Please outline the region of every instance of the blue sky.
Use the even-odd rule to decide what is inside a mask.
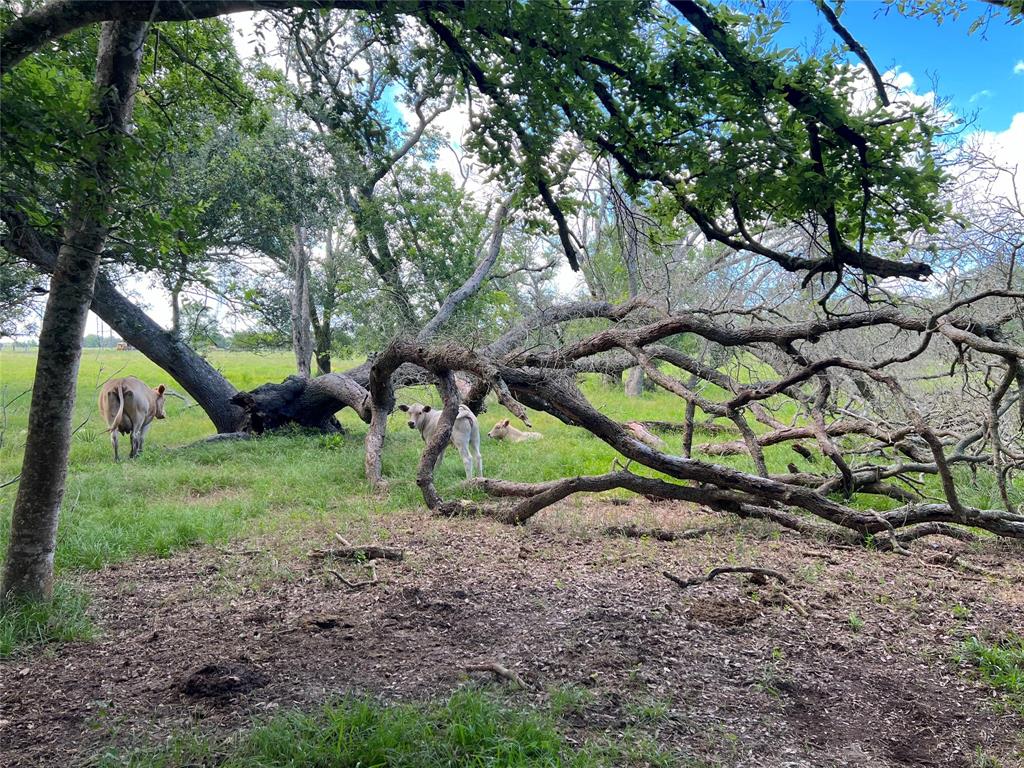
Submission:
[[[951,99],[953,108],[960,114],[977,113],[975,128],[997,132],[1008,130],[1014,113],[1024,112],[1024,63],[1014,72],[1017,62],[1024,62],[1024,24],[1007,25],[1004,14],[997,15],[987,26],[968,34],[970,24],[992,6],[979,2],[968,2],[969,8],[958,20],[946,19],[940,26],[933,17],[906,18],[879,0],[848,0],[841,18],[844,24],[863,45],[881,71],[898,68],[914,77],[913,90],[921,94],[933,90],[932,77],[936,78],[938,96]],[[811,0],[793,0],[786,9],[788,22],[775,39],[787,47],[814,46],[819,27],[827,32],[824,38],[830,44],[835,37]]]

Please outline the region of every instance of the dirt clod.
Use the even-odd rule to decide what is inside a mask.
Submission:
[[[180,683],[180,689],[183,694],[194,698],[213,699],[228,699],[265,686],[268,682],[267,676],[250,664],[243,662],[225,661],[205,664],[190,671]]]

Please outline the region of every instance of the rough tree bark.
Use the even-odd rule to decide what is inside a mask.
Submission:
[[[170,332],[174,336],[180,338],[181,334],[181,319],[180,296],[183,285],[178,281],[170,290],[172,315]]]
[[[130,120],[147,26],[144,22],[105,22],[100,37],[94,88],[95,104],[89,117],[97,138],[89,157],[82,157],[77,170],[76,199],[72,199],[43,320],[21,479],[12,516],[11,531],[0,591],[0,600],[46,600],[52,595],[54,558],[58,518],[65,485],[82,338],[112,212],[110,199],[119,147]]]
[[[326,229],[323,284],[321,294],[322,301],[319,314],[311,293],[309,302],[314,344],[313,351],[319,375],[330,373],[332,367],[331,356],[333,344],[333,331],[332,324],[337,301],[338,265],[335,252],[333,227],[328,225]]]
[[[304,228],[297,224],[294,229],[289,261],[289,271],[292,282],[290,299],[292,336],[292,344],[296,362],[296,369],[299,376],[308,380],[311,375],[311,361],[313,353],[313,343],[311,331],[309,282],[309,253],[304,242]]]
[[[635,214],[629,207],[627,202],[617,190],[613,189],[612,194],[622,249],[622,256],[627,274],[628,297],[632,300],[638,298],[640,287],[640,233],[635,221]],[[625,395],[630,398],[637,398],[643,396],[644,386],[644,371],[639,365],[627,369],[624,388]]]

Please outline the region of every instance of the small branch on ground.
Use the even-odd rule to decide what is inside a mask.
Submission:
[[[875,544],[880,551],[898,550],[905,554],[907,550],[901,545],[906,545],[920,538],[936,535],[946,536],[960,541],[969,542],[977,541],[977,537],[968,530],[948,524],[932,522],[934,523],[924,523],[895,533],[895,538],[900,546],[894,546],[891,531],[887,537],[876,537]]]
[[[225,555],[238,556],[252,556],[260,554],[265,550],[257,549],[231,549],[217,546],[215,549]]]
[[[405,550],[397,548],[374,545],[354,545],[332,548],[325,548],[312,550],[307,554],[312,559],[320,559],[331,558],[356,561],[380,559],[399,561],[404,560]]]
[[[1005,580],[1011,580],[1006,575],[987,569],[979,567],[961,559],[957,554],[952,554],[944,552],[935,552],[922,559],[921,562],[926,565],[932,565],[954,570],[960,570],[994,579]]]
[[[657,528],[649,529],[640,528],[634,524],[629,524],[622,526],[610,526],[605,528],[603,534],[609,536],[622,536],[628,538],[649,538],[664,542],[668,542],[700,538],[717,530],[719,526],[711,526],[678,531]]]
[[[783,602],[792,608],[801,616],[805,618],[809,617],[809,612],[803,604],[793,598],[783,591],[779,591],[777,594]]]
[[[491,673],[500,679],[503,679],[513,683],[522,689],[527,690],[533,688],[525,682],[521,676],[496,661],[492,661],[478,664],[469,664],[464,667],[465,671],[470,672],[486,672]]]
[[[371,577],[366,580],[354,582],[348,579],[337,570],[329,568],[325,568],[326,571],[335,577],[350,589],[355,590],[378,583],[378,576],[374,564],[370,562],[366,564],[370,572]]]

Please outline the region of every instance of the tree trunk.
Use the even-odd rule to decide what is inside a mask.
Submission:
[[[623,234],[624,247],[623,257],[627,273],[629,299],[633,300],[638,296],[640,288],[639,263],[639,250],[640,246],[636,223],[631,211],[626,208],[626,201],[619,195],[616,206],[617,215],[620,219],[619,226],[621,230],[626,230]],[[627,397],[633,398],[642,397],[644,390],[644,373],[641,367],[637,366],[627,370],[624,392]]]
[[[333,333],[331,324],[336,303],[337,279],[337,264],[335,260],[333,233],[333,227],[327,225],[325,241],[325,256],[323,267],[322,311],[318,316],[311,286],[309,293],[310,320],[312,325],[314,346],[313,351],[319,376],[331,372],[331,352],[333,344]]]
[[[641,397],[644,391],[644,374],[642,368],[637,366],[628,369],[626,373],[625,391],[625,395],[632,398]]]
[[[310,317],[312,326],[314,343],[313,354],[316,361],[318,376],[331,373],[331,362],[332,332],[330,324],[331,318],[325,314],[324,318],[320,321],[311,305],[311,313]]]
[[[313,350],[310,315],[309,281],[309,253],[303,241],[304,231],[301,225],[295,225],[294,236],[290,257],[290,269],[292,278],[291,309],[292,340],[297,372],[300,377],[311,378],[311,361]]]
[[[258,434],[290,424],[294,424],[327,432],[343,432],[335,414],[344,407],[352,407],[364,421],[370,422],[370,405],[367,389],[369,368],[359,379],[343,374],[327,374],[313,378],[290,376],[280,384],[264,384],[248,392],[237,393],[232,399],[233,404],[241,407],[245,415],[238,429]],[[362,365],[357,371],[364,371]]]
[[[97,102],[89,118],[97,137],[90,156],[82,158],[77,171],[76,199],[72,199],[42,325],[21,480],[12,516],[11,530],[0,593],[3,599],[46,600],[52,595],[54,556],[59,512],[65,484],[82,339],[111,215],[110,197],[115,175],[114,162],[131,114],[147,26],[145,22],[110,22],[103,24],[98,51],[94,91]]]

